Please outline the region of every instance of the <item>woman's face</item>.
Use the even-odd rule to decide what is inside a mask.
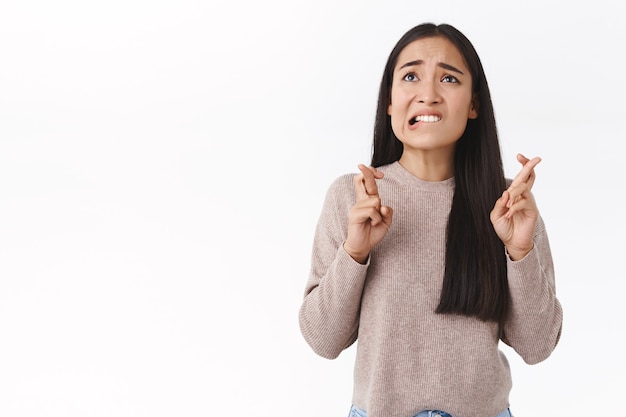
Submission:
[[[479,113],[475,107],[472,92],[472,79],[468,68],[461,54],[451,42],[443,37],[429,37],[417,40],[406,46],[399,55],[393,75],[391,94],[391,102],[388,107],[392,128],[395,134],[404,146],[404,152],[437,150],[447,152],[453,152],[456,141],[460,138],[466,127],[468,119],[475,119]]]

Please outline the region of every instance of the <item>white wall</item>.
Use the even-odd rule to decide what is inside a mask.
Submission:
[[[312,234],[326,189],[334,178],[369,160],[374,109],[379,79],[390,48],[407,29],[424,21],[453,23],[471,39],[480,54],[490,82],[508,175],[517,173],[516,152],[542,156],[534,191],[551,238],[557,271],[557,288],[565,313],[563,339],[552,357],[540,365],[528,366],[507,350],[513,369],[512,407],[517,417],[542,415],[581,416],[595,409],[611,414],[621,411],[626,365],[620,341],[623,333],[624,247],[622,143],[626,137],[624,122],[624,27],[616,0],[588,2],[412,1],[170,1],[112,0],[107,2],[2,0],[0,14],[0,415],[13,417],[170,416],[347,416],[352,386],[352,348],[333,362],[315,356],[301,338],[296,318],[307,276]]]

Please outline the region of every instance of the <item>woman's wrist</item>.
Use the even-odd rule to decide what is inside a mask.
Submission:
[[[522,259],[528,255],[533,248],[535,246],[531,246],[529,249],[511,247],[507,246],[506,251],[510,259],[514,261],[518,261]]]
[[[364,254],[357,251],[352,250],[347,243],[348,242],[344,242],[343,247],[345,252],[353,259],[357,262],[361,264],[366,264],[369,256],[369,252]]]

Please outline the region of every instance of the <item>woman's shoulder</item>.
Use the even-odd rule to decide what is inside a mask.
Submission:
[[[354,172],[347,172],[343,174],[338,175],[330,184],[329,188],[329,192],[335,192],[344,193],[348,190],[353,191],[354,189],[354,177],[360,173],[355,170]],[[393,167],[396,163],[391,163],[393,164],[384,165],[376,168],[388,176],[392,175]]]
[[[331,181],[329,188],[329,192],[346,192],[344,190],[353,188],[354,181],[354,177],[356,174],[356,172],[352,173],[347,173],[341,174]]]

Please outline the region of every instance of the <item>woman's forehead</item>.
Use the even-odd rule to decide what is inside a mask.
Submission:
[[[449,40],[442,36],[435,36],[422,38],[413,41],[403,48],[398,57],[395,67],[396,70],[410,62],[423,61],[428,61],[443,62],[467,68],[465,61],[457,47]]]

